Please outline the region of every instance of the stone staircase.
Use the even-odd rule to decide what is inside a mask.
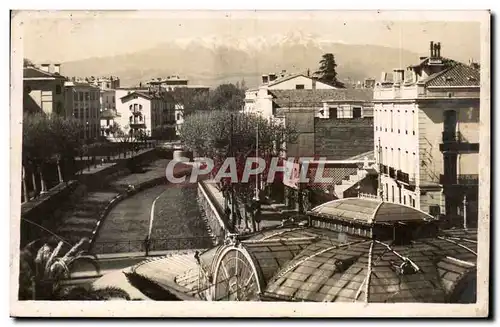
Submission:
[[[358,169],[357,173],[355,174],[349,175],[347,179],[342,180],[341,184],[339,184],[335,185],[335,193],[339,199],[344,198],[344,192],[354,186],[360,181],[364,179],[368,174],[368,172],[364,169]]]

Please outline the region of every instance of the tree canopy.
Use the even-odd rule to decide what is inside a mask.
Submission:
[[[245,93],[244,89],[239,86],[229,83],[225,84],[222,84],[210,92],[209,101],[209,108],[213,110],[239,111],[243,108],[244,104]]]
[[[44,113],[38,113],[36,114],[25,114],[23,118],[23,148],[22,152],[24,161],[39,162],[49,161],[54,155],[58,155],[62,157],[74,157],[82,146],[82,141],[80,137],[81,124],[80,121],[74,118],[67,118],[57,115],[48,115]]]
[[[320,65],[319,70],[315,72],[315,74],[319,80],[325,83],[332,85],[336,87],[345,88],[344,84],[337,80],[337,74],[336,70],[337,66],[335,59],[335,56],[331,53],[325,53],[320,61]]]

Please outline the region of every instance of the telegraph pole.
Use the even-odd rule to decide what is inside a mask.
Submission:
[[[383,200],[383,193],[382,182],[381,178],[382,172],[381,165],[382,167],[382,150],[381,145],[380,138],[379,136],[378,143],[378,151],[379,165],[378,184],[378,193],[380,200],[384,201]]]
[[[231,212],[231,221],[233,228],[236,228],[236,223],[235,204],[235,200],[233,183],[232,178],[230,178],[230,182]],[[233,113],[231,113],[230,116],[230,137],[229,142],[230,152],[229,150],[230,155],[234,158],[233,137]]]

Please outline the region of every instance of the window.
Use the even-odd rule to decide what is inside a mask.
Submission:
[[[132,110],[133,108],[133,106],[131,104],[129,107],[129,110]]]
[[[398,135],[400,132],[400,125],[401,123],[400,110],[397,110],[396,124]]]
[[[412,110],[412,126],[413,124],[412,132],[414,136],[416,133],[417,126],[418,126],[416,118],[415,112],[416,111]]]
[[[133,107],[134,107],[134,111],[136,111],[138,107],[138,104],[134,104]]]
[[[402,149],[398,148],[398,158],[397,156],[398,160],[397,165],[395,168],[399,170],[403,170],[401,169],[403,161],[401,155],[401,150]]]
[[[384,115],[386,119],[387,114],[387,110],[384,110]],[[387,132],[387,127],[385,127],[385,132]]]
[[[89,108],[85,108],[85,117],[88,118],[89,118],[89,113],[90,115],[89,111]]]
[[[78,92],[79,96],[79,101],[83,101],[84,99],[83,100],[84,95],[83,92]]]
[[[89,92],[85,92],[85,100],[88,101],[89,101],[90,97]]]
[[[386,197],[386,201],[389,201],[389,194],[388,190],[389,192],[388,184],[385,184],[386,188],[386,192],[385,193]]]
[[[133,123],[132,122],[133,117],[131,115],[129,118],[129,123]]]
[[[362,114],[361,107],[354,107],[353,110],[353,118],[361,118],[362,116]]]
[[[406,196],[407,195],[403,196],[403,204],[406,205]]]
[[[181,114],[179,113],[177,113],[177,120],[181,120]]]
[[[329,110],[329,118],[332,119],[337,119],[338,112],[336,107],[330,107]]]
[[[73,94],[74,98],[73,96],[74,101],[78,101],[78,92],[74,92]]]
[[[55,93],[57,94],[61,94],[61,85],[57,84],[59,85],[56,85],[56,89]]]
[[[393,131],[393,126],[394,128],[393,123],[394,123],[393,118],[393,112],[394,111],[390,110],[390,128],[392,133]]]
[[[395,202],[395,193],[394,184],[392,187],[392,202]]]
[[[112,103],[115,103],[115,96],[112,96]]]
[[[301,89],[300,90],[305,88],[304,84],[298,84],[297,83],[296,88],[297,90]]]
[[[407,110],[405,110],[405,120],[404,118],[405,126],[405,134],[408,134],[408,125],[407,121],[408,119]]]
[[[142,110],[143,106],[141,105],[139,105],[139,110]]]
[[[398,188],[399,192],[399,203],[403,202],[402,201],[402,188],[400,187]]]

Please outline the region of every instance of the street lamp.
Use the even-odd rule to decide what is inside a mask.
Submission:
[[[467,204],[468,204],[467,200],[467,196],[465,195],[464,194],[463,203],[463,228],[466,229],[467,229]]]

